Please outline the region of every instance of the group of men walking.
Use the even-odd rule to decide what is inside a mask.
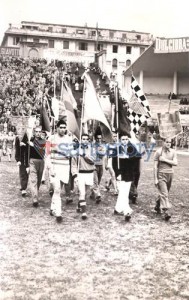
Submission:
[[[71,191],[73,187],[77,188],[79,193],[76,212],[80,213],[83,220],[87,219],[87,203],[86,198],[87,190],[90,189],[90,197],[94,199],[97,205],[102,201],[101,195],[100,186],[104,168],[110,172],[110,180],[106,182],[106,189],[109,190],[111,183],[113,188],[113,194],[118,197],[113,214],[124,217],[125,221],[130,221],[132,214],[131,201],[135,204],[137,200],[137,188],[140,176],[140,164],[142,156],[140,142],[136,140],[132,140],[127,134],[121,134],[118,138],[116,133],[112,133],[112,143],[103,143],[102,138],[102,134],[95,134],[95,143],[91,143],[89,135],[84,132],[81,136],[80,142],[73,140],[73,135],[67,131],[67,123],[63,120],[59,120],[56,126],[56,132],[46,139],[42,137],[42,132],[40,127],[34,128],[34,135],[29,142],[26,134],[21,141],[17,136],[15,143],[15,156],[19,170],[21,190],[22,196],[26,196],[26,191],[29,179],[31,192],[32,196],[33,206],[38,208],[39,202],[39,190],[42,180],[44,171],[48,173],[50,186],[49,191],[51,198],[50,215],[55,217],[57,222],[62,222],[62,190],[63,186]],[[162,213],[164,219],[169,220],[171,216],[169,212],[170,207],[170,203],[168,195],[171,185],[173,174],[173,166],[177,165],[176,151],[170,148],[171,144],[171,139],[166,139],[162,147],[156,151],[154,158],[154,175],[155,185],[158,187],[159,195],[155,208],[157,213]]]

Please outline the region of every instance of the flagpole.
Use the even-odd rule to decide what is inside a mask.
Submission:
[[[54,99],[56,95],[56,70],[54,73]]]
[[[81,114],[80,129],[80,133],[79,142],[81,142],[82,128],[82,121],[84,117],[84,113],[85,101],[86,85],[86,80],[84,75],[84,79],[83,94],[83,98],[82,105]]]
[[[84,115],[84,106],[85,100],[86,84],[86,80],[84,75],[84,79],[83,94],[83,98],[81,112],[80,128],[79,141],[79,150],[80,148],[81,143],[82,129],[82,122]],[[78,164],[77,166],[78,172],[79,174],[79,170],[80,156],[78,152],[79,157],[78,155]]]
[[[169,101],[168,114],[170,111],[171,103],[172,99],[171,95]]]
[[[118,84],[116,81],[116,85],[114,87],[115,97],[115,101],[116,115],[116,119],[117,135],[117,161],[118,169],[120,169],[119,156],[119,142],[118,144],[119,139],[118,130],[119,126],[118,113]]]

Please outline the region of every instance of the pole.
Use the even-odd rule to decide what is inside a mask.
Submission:
[[[117,132],[117,161],[118,169],[120,169],[119,156],[119,142],[118,144],[119,139],[118,130],[119,126],[118,113],[118,84],[117,81],[114,87],[115,99],[116,118],[116,122]]]
[[[98,21],[96,24],[96,36],[97,34],[96,39],[96,51],[98,51]]]
[[[85,101],[86,85],[86,80],[84,75],[84,82],[83,93],[83,97],[82,106],[81,113],[80,128],[79,143],[79,149],[81,144],[82,126],[82,122],[84,115],[84,105]],[[78,166],[77,164],[78,174],[79,172],[79,168],[80,156],[79,154],[78,161]]]
[[[170,111],[171,103],[172,99],[170,95],[170,97],[168,109],[168,114]]]
[[[54,73],[54,99],[56,95],[56,70]]]

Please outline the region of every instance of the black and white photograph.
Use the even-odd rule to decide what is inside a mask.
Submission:
[[[38,0],[0,0],[0,208],[0,300],[189,300],[189,100],[189,33],[188,0],[138,0],[132,1],[114,0],[56,0],[52,1]]]

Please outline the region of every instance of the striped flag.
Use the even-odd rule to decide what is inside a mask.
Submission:
[[[62,100],[64,103],[66,110],[67,124],[68,130],[72,133],[78,138],[79,138],[79,128],[75,115],[73,105],[73,99],[70,94],[69,88],[65,82],[63,82],[62,89],[62,98],[60,101]]]
[[[130,120],[131,124],[131,131],[134,131],[132,132],[137,133],[139,130],[141,126],[147,119],[151,117],[149,104],[147,99],[144,93],[140,87],[137,81],[133,75],[132,74],[131,83],[131,88],[133,92],[133,96],[129,102],[128,103],[129,106],[128,111],[128,119]]]

